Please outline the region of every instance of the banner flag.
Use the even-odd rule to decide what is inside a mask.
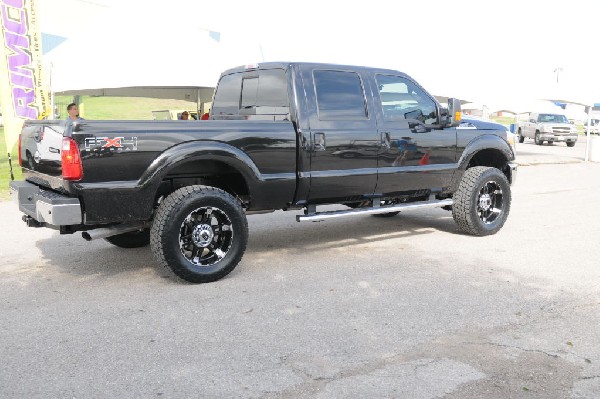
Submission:
[[[37,0],[0,0],[0,102],[2,110],[6,144],[9,154],[17,141],[24,119],[40,119],[48,115],[50,110],[49,92],[46,88],[43,73],[41,36],[38,26]]]

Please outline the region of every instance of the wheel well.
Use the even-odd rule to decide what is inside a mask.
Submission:
[[[506,165],[507,159],[501,151],[494,149],[486,149],[478,152],[472,157],[469,163],[467,169],[476,166],[487,166],[496,168],[501,169]]]
[[[497,168],[503,172],[509,181],[511,181],[510,170],[508,166],[508,161],[506,157],[500,150],[492,149],[486,149],[478,152],[473,156],[469,162],[467,169],[477,166],[484,166]]]
[[[249,191],[248,186],[243,176],[239,171],[228,164],[223,162],[211,160],[203,160],[201,161],[192,161],[183,163],[170,170],[161,183],[156,196],[157,199],[162,196],[166,196],[182,187],[194,185],[203,185],[210,186],[221,189],[238,198],[245,207],[250,201]]]

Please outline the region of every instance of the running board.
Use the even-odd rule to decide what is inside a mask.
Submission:
[[[399,204],[386,206],[352,209],[346,210],[322,212],[309,212],[305,211],[305,215],[296,215],[297,222],[318,221],[327,219],[370,214],[379,214],[400,211],[449,206],[453,204],[453,199],[445,199],[443,200],[438,200],[416,203]]]

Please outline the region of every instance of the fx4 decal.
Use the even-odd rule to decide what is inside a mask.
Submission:
[[[90,138],[85,138],[85,149],[91,151],[106,150],[119,152],[126,151],[137,151],[137,137],[128,138],[122,137],[116,137],[112,138],[106,137],[103,138],[99,137],[94,137]]]

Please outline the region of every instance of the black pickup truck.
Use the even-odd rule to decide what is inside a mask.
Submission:
[[[28,226],[53,228],[65,235],[80,231],[85,239],[103,238],[117,246],[127,248],[150,245],[159,263],[172,269],[175,274],[190,282],[210,282],[229,274],[242,259],[248,236],[246,214],[305,209],[296,219],[301,222],[356,215],[391,216],[410,208],[441,207],[450,210],[461,231],[475,235],[495,234],[504,224],[510,209],[511,195],[510,185],[516,179],[514,141],[503,126],[489,122],[460,120],[460,101],[451,98],[445,108],[408,75],[394,70],[312,63],[266,63],[231,69],[222,74],[215,92],[209,121],[80,121],[72,124],[61,121],[26,121],[20,137],[19,161],[26,180],[10,182],[11,191]],[[317,207],[326,204],[344,204],[335,211],[318,212]]]

